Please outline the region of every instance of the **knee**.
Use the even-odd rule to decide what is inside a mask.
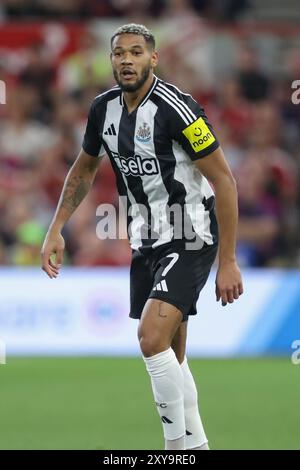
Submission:
[[[159,335],[152,334],[140,334],[139,337],[139,341],[140,347],[142,354],[146,357],[150,357],[163,351],[167,349],[170,345],[166,344],[166,340],[165,342]]]

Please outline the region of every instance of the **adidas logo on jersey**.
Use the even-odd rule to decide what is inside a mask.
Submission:
[[[126,176],[130,175],[135,176],[141,176],[148,175],[159,174],[158,161],[154,158],[143,158],[137,154],[132,158],[126,158],[119,156],[115,156],[118,154],[113,154],[115,158],[116,163],[118,166],[121,172],[125,174]]]
[[[153,291],[163,291],[168,292],[168,288],[165,280],[160,281],[162,282],[157,283],[157,284],[153,289]]]
[[[116,136],[116,132],[113,122],[107,129],[104,133],[104,135],[112,135]]]

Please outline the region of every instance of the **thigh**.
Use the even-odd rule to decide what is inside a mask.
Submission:
[[[171,343],[182,321],[182,313],[174,306],[166,302],[156,299],[148,299],[142,313],[139,325],[138,334],[140,341],[143,340],[154,345],[159,350],[164,350],[171,346]]]

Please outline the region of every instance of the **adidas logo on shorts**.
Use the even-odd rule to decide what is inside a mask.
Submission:
[[[160,281],[162,282],[157,283],[157,284],[153,289],[153,291],[163,291],[168,292],[168,288],[165,280]]]

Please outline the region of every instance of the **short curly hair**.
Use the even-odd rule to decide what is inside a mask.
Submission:
[[[155,49],[155,38],[152,32],[147,28],[143,25],[139,24],[132,23],[121,26],[117,29],[111,38],[111,48],[115,37],[124,34],[134,34],[138,35],[143,36],[147,44],[151,46],[151,48]]]

